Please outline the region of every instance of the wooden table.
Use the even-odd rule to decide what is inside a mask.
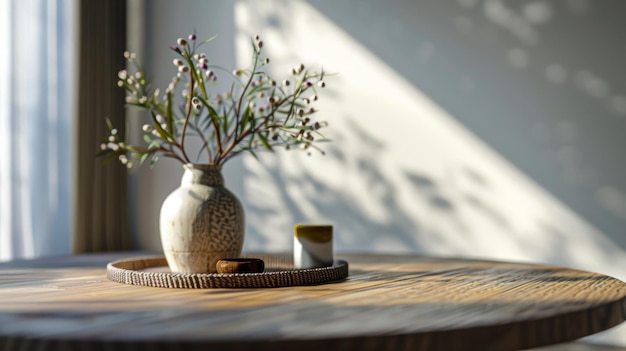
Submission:
[[[342,282],[322,285],[269,289],[168,289],[126,285],[109,281],[105,276],[107,261],[138,255],[133,253],[116,255],[88,255],[0,264],[0,350],[286,350],[461,350],[514,350],[568,341],[604,330],[620,323],[626,319],[626,283],[603,275],[550,266],[453,259],[401,256],[337,255],[350,263],[350,277]]]

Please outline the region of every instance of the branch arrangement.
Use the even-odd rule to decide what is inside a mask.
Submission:
[[[315,144],[327,140],[319,131],[328,124],[323,121],[314,121],[312,117],[317,111],[312,105],[318,100],[317,89],[325,87],[325,71],[315,72],[309,70],[302,64],[292,68],[289,78],[278,82],[272,79],[266,71],[271,59],[262,57],[263,41],[257,36],[251,39],[253,51],[251,68],[237,69],[231,73],[210,63],[206,54],[197,51],[212,38],[197,43],[195,34],[190,34],[187,39],[179,38],[176,45],[171,47],[176,57],[172,60],[177,72],[162,96],[159,88],[152,89],[144,71],[133,53],[124,53],[129,67],[118,73],[118,86],[126,90],[126,104],[150,112],[152,122],[142,126],[144,145],[130,145],[118,134],[118,130],[106,119],[110,134],[104,138],[100,154],[107,156],[108,161],[116,159],[131,168],[136,162],[143,163],[149,159],[152,166],[161,156],[174,158],[183,163],[203,163],[219,165],[244,152],[249,152],[256,157],[256,152],[260,150],[274,151],[278,147],[287,149],[300,148],[309,152],[313,149],[323,153]],[[218,94],[209,92],[221,74],[233,80],[230,90]],[[189,158],[186,137],[198,137],[202,146],[194,159]]]

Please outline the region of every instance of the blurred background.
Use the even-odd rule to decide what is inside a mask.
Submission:
[[[175,72],[169,47],[195,30],[199,38],[218,37],[205,48],[210,61],[229,70],[247,67],[251,59],[250,36],[261,35],[271,61],[270,72],[275,78],[288,77],[291,67],[300,64],[338,74],[328,78],[317,105],[319,118],[330,122],[325,134],[332,142],[323,145],[326,156],[295,151],[262,154],[259,162],[247,154],[232,160],[223,168],[227,187],[240,197],[246,211],[246,251],[290,251],[294,223],[333,223],[336,252],[377,252],[461,256],[548,263],[604,273],[626,280],[626,169],[621,152],[626,149],[626,51],[623,47],[625,1],[556,0],[550,1],[459,0],[433,1],[316,0],[274,1],[128,0],[119,23],[127,29],[125,46],[139,56],[156,85],[165,89]],[[0,219],[0,259],[70,252],[69,224],[76,219],[76,193],[71,146],[58,157],[65,166],[64,201],[49,197],[46,203],[57,204],[54,218],[67,218],[50,245],[49,226],[40,235],[25,230],[29,219],[13,224],[16,207],[25,213],[33,204],[10,205],[23,197],[15,183],[27,187],[40,163],[20,164],[9,150],[28,150],[6,130],[30,130],[0,103],[2,122],[0,188],[3,215]],[[146,166],[129,170],[127,192],[109,201],[124,211],[121,222],[128,227],[129,247],[159,251],[158,213],[163,199],[178,186],[183,169],[174,161],[162,160],[152,169]],[[18,73],[9,72],[10,62],[1,61],[3,83],[0,98],[10,96]],[[626,346],[626,329],[620,328],[593,338]],[[127,126],[131,138],[140,134],[138,121]],[[79,137],[75,135],[61,140],[72,145]],[[67,21],[80,16],[68,9]],[[219,83],[215,92],[220,93],[228,87]],[[92,139],[94,151],[98,151],[99,139]],[[99,69],[94,64],[80,71]],[[93,119],[104,118],[94,110]],[[121,68],[122,59],[110,71]],[[33,234],[23,242],[24,232]],[[109,83],[115,85],[115,72]]]

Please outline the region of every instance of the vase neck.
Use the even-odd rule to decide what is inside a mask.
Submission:
[[[185,164],[184,167],[185,171],[181,181],[181,185],[200,184],[210,186],[224,186],[224,180],[221,171],[221,165],[195,164]]]

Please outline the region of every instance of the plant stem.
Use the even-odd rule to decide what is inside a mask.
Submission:
[[[234,126],[234,138],[227,148],[226,151],[222,152],[217,160],[217,163],[233,149],[245,136],[241,137],[238,132],[241,115],[241,106],[246,95],[246,92],[252,81],[258,65],[258,58],[260,53],[253,42],[254,54],[254,62],[252,71],[249,78],[240,95],[237,103],[237,107],[235,111],[236,122]],[[229,134],[226,139],[226,143],[232,136],[232,134]]]
[[[188,163],[190,162],[184,148],[184,144],[186,133],[187,126],[190,118],[192,105],[192,101],[194,88],[194,82],[193,73],[190,73],[189,77],[190,77],[189,91],[188,93],[186,105],[186,113],[185,117],[181,131],[180,145],[179,147],[183,155],[184,160]]]

